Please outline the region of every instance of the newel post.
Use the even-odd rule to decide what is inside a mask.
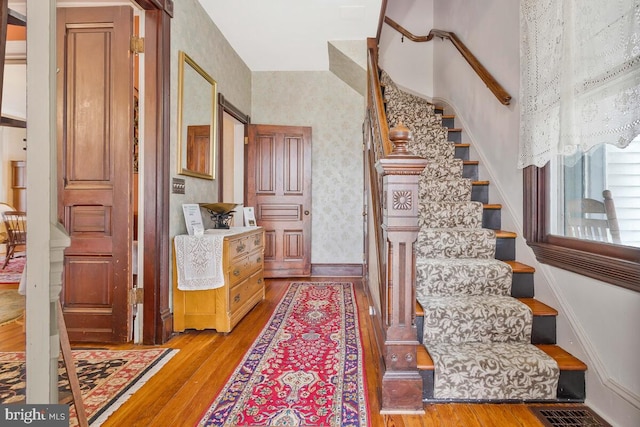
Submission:
[[[382,381],[381,412],[386,413],[423,413],[422,380],[417,368],[416,349],[418,345],[415,321],[415,292],[416,266],[415,245],[419,232],[418,219],[419,206],[418,189],[419,176],[427,164],[426,159],[413,155],[408,149],[407,144],[412,138],[411,132],[401,123],[389,131],[389,137],[393,144],[393,151],[387,157],[380,159],[376,165],[377,170],[383,177],[382,209],[386,264],[385,291],[385,300],[382,305],[382,317],[384,324],[383,374]]]

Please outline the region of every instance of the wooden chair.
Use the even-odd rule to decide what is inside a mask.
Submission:
[[[589,240],[593,240],[610,243],[621,244],[620,232],[614,202],[610,190],[603,190],[603,201],[588,198],[572,200],[567,203],[567,236]]]
[[[7,247],[4,264],[2,270],[6,267],[10,259],[14,257],[17,246],[26,246],[26,213],[19,211],[7,211],[2,213],[3,221],[5,226],[8,238]]]
[[[11,211],[15,211],[16,209],[12,206],[6,203],[0,203],[0,245],[6,245],[8,242],[8,236],[4,222],[1,217],[2,212]]]

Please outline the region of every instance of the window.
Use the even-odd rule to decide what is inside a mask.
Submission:
[[[524,166],[524,209],[525,237],[539,261],[640,292],[640,151],[638,139],[640,132],[640,18],[640,0],[621,0],[606,2],[594,0],[541,2],[534,0],[521,0],[521,125],[519,168]]]
[[[549,229],[551,234],[586,240],[605,242],[628,246],[640,247],[640,138],[637,138],[625,148],[620,148],[607,144],[597,145],[585,153],[577,153],[571,156],[559,156],[550,162],[550,188],[558,190],[551,193],[550,206],[551,211]]]
[[[566,210],[568,198],[580,192],[585,195],[597,194],[593,184],[598,179],[586,180],[578,185],[568,182],[575,177],[575,169],[558,175],[559,163],[553,161],[541,168],[530,166],[524,169],[524,211],[525,237],[540,262],[640,292],[640,246],[630,240],[637,238],[638,222],[629,219],[630,227],[629,232],[620,226],[620,236],[623,244],[608,242],[586,236],[573,236],[569,228]],[[570,167],[585,170],[601,159],[583,159]],[[640,175],[628,174],[627,178],[636,184]],[[566,179],[561,192],[558,186],[559,179]],[[616,206],[616,211],[623,214],[623,209]],[[636,198],[634,203],[638,203],[640,199]],[[629,208],[629,213],[636,210]]]

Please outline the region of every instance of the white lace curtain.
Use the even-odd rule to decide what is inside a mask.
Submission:
[[[541,167],[558,154],[570,155],[580,151],[585,152],[602,142],[625,148],[640,132],[640,0],[521,0],[520,18],[521,32],[520,48],[521,78],[521,110],[519,168],[533,165]]]

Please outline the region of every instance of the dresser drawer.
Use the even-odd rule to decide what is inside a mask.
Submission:
[[[246,279],[246,280],[238,284],[229,291],[229,304],[230,312],[233,313],[239,309],[257,293],[259,292],[263,292],[263,283],[264,281],[262,271],[260,270]]]
[[[246,255],[240,259],[236,260],[235,264],[231,268],[229,272],[229,278],[230,286],[232,287],[254,272],[262,267],[263,263],[263,256],[262,252],[257,252],[257,251]]]
[[[233,264],[240,258],[249,253],[257,249],[262,251],[263,245],[263,232],[259,232],[249,235],[235,238],[229,241],[228,249],[230,262]]]

